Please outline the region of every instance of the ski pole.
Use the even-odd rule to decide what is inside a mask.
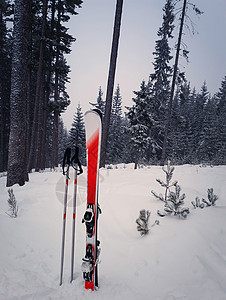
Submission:
[[[65,152],[63,164],[63,173],[65,176],[64,170],[65,164],[67,164],[66,177],[65,192],[64,197],[64,201],[63,218],[63,222],[62,235],[62,239],[61,256],[60,275],[60,283],[58,284],[62,285],[63,271],[64,257],[65,239],[66,220],[67,202],[68,187],[69,177],[70,159],[71,153],[71,149],[69,148],[67,148]]]
[[[83,172],[78,156],[78,147],[75,147],[75,153],[71,160],[71,163],[74,169],[75,169],[74,178],[74,185],[73,204],[73,211],[72,230],[72,242],[71,261],[71,283],[73,280],[73,275],[74,263],[74,259],[75,253],[74,255],[75,249],[75,230],[76,212],[76,208],[77,190],[77,176]],[[79,166],[79,171],[78,169]]]
[[[73,204],[73,212],[72,229],[72,243],[71,260],[71,283],[73,280],[73,276],[74,260],[74,256],[75,234],[75,227],[76,209],[76,205],[77,187],[77,169],[75,169],[74,180],[74,187]],[[76,167],[78,166],[76,165],[75,165]]]

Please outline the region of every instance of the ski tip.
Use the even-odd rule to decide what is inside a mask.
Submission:
[[[98,109],[94,109],[91,111],[93,111],[99,114],[99,115],[102,121],[102,112]]]
[[[100,117],[100,118],[102,122],[102,112],[98,109],[94,108],[96,109],[91,109],[87,111],[86,111],[84,115],[86,116],[87,114],[94,113]]]

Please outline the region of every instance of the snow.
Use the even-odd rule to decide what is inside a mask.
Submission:
[[[18,203],[19,209],[17,218],[11,218],[4,212],[8,212],[6,177],[0,177],[0,264],[1,268],[0,279],[0,300],[31,299],[84,299],[133,300],[137,299],[170,300],[178,299],[182,300],[221,300],[226,299],[226,177],[226,166],[206,167],[186,165],[175,167],[173,180],[177,180],[186,196],[185,203],[191,210],[186,220],[171,216],[160,218],[156,213],[158,209],[163,210],[164,205],[151,194],[151,189],[158,193],[163,192],[163,188],[156,182],[156,178],[164,179],[164,173],[158,165],[134,170],[132,165],[121,165],[117,169],[100,169],[100,185],[99,200],[102,212],[99,218],[99,235],[101,243],[101,263],[99,267],[100,288],[94,292],[85,290],[81,269],[81,264],[85,249],[85,226],[81,222],[85,210],[86,194],[86,173],[80,175],[78,182],[78,199],[76,229],[76,242],[74,276],[74,281],[70,284],[70,271],[72,210],[70,201],[68,209],[64,275],[63,285],[59,287],[60,256],[63,206],[64,176],[59,172],[31,173],[29,182],[23,187],[16,185],[12,187]],[[161,225],[152,227],[148,235],[141,237],[136,229],[136,221],[142,208],[151,210],[150,226],[159,218]],[[202,209],[194,209],[191,202],[196,196],[207,198],[207,189],[212,187],[219,198],[216,206]],[[73,193],[72,179],[69,188],[69,198]]]

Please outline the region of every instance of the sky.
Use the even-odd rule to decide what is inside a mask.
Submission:
[[[71,102],[66,112],[62,116],[65,126],[70,129],[78,104],[81,105],[83,113],[91,108],[89,102],[95,103],[98,95],[100,85],[103,92],[103,100],[106,96],[107,82],[116,4],[116,0],[84,0],[81,8],[77,10],[78,15],[72,17],[68,24],[69,32],[77,40],[73,43],[71,54],[67,55],[67,60],[71,70],[70,75],[70,82],[67,87]],[[142,80],[147,81],[153,69],[155,42],[158,38],[157,31],[162,24],[163,8],[167,0],[124,0],[116,73],[115,82],[115,88],[119,83],[123,107],[132,105],[133,91],[138,91]],[[183,39],[189,51],[189,64],[182,58],[179,62],[180,70],[185,72],[186,76],[192,87],[199,91],[205,80],[208,90],[212,95],[219,90],[222,81],[226,74],[226,0],[193,0],[194,4],[204,13],[200,16],[196,16],[190,8],[189,15],[194,24],[196,32],[194,35],[189,31],[185,29]],[[179,27],[177,22],[174,34],[176,40]]]

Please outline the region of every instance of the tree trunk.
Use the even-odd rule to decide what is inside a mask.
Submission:
[[[173,101],[175,86],[178,68],[179,55],[181,43],[182,36],[183,30],[184,20],[186,9],[186,4],[187,0],[184,0],[182,12],[180,27],[179,32],[177,47],[175,59],[174,69],[173,74],[172,83],[168,108],[167,116],[164,133],[164,137],[162,153],[161,160],[160,164],[163,166],[165,162],[166,158],[166,151],[168,138],[168,134],[171,118],[171,113]]]
[[[114,85],[116,66],[118,50],[119,40],[120,34],[121,20],[122,14],[123,0],[117,0],[115,16],[112,45],[110,61],[107,89],[106,100],[104,117],[103,132],[102,139],[101,152],[101,156],[100,167],[104,167],[105,165],[106,152],[107,144],[109,129],[111,112],[112,104],[112,100]]]
[[[46,73],[46,87],[44,102],[44,119],[43,126],[46,130],[44,132],[43,137],[43,141],[46,141],[42,143],[41,158],[41,167],[42,169],[46,167],[46,159],[47,147],[46,143],[47,133],[47,122],[48,116],[47,109],[50,96],[50,90],[52,74],[52,64],[53,54],[53,50],[52,41],[49,45],[49,50],[48,48],[49,55],[49,59],[47,68]],[[54,34],[55,10],[56,12],[55,0],[52,0],[51,5],[51,16],[50,31],[50,35],[52,38]],[[50,166],[49,162],[47,165]]]
[[[29,45],[29,24],[30,0],[16,0],[15,3],[14,28],[14,41],[13,46],[12,69],[12,80],[10,102],[10,127],[9,148],[8,163],[7,182],[7,186],[11,186],[15,184],[24,185],[28,179],[26,153],[26,146],[27,138],[26,134],[27,110],[27,85],[26,83],[28,71],[28,63],[29,53],[28,49]]]
[[[43,128],[44,108],[44,82],[43,65],[44,59],[45,39],[47,16],[47,8],[48,0],[43,1],[42,24],[42,30],[40,43],[39,62],[37,74],[36,92],[35,97],[35,104],[33,122],[30,151],[28,169],[30,170],[34,167],[38,171],[41,166],[41,153],[42,147],[43,139],[43,131],[47,129]]]
[[[0,66],[0,172],[7,171],[8,151],[9,134],[10,116],[10,98],[11,76],[11,58],[9,50],[9,42],[10,38],[7,38],[6,15],[6,8],[4,2],[0,7]]]
[[[58,67],[59,69],[60,48],[59,50],[60,42],[60,32],[61,12],[61,3],[59,0],[58,6],[58,10],[57,29],[57,48],[56,53],[55,70],[55,74],[54,93],[54,97],[55,107],[54,111],[53,128],[53,134],[52,153],[52,166],[53,168],[58,166],[58,129],[59,115],[57,109],[57,105],[59,98],[59,72]]]
[[[138,162],[139,150],[137,150],[135,158],[135,162],[134,169],[137,169],[138,166]]]

